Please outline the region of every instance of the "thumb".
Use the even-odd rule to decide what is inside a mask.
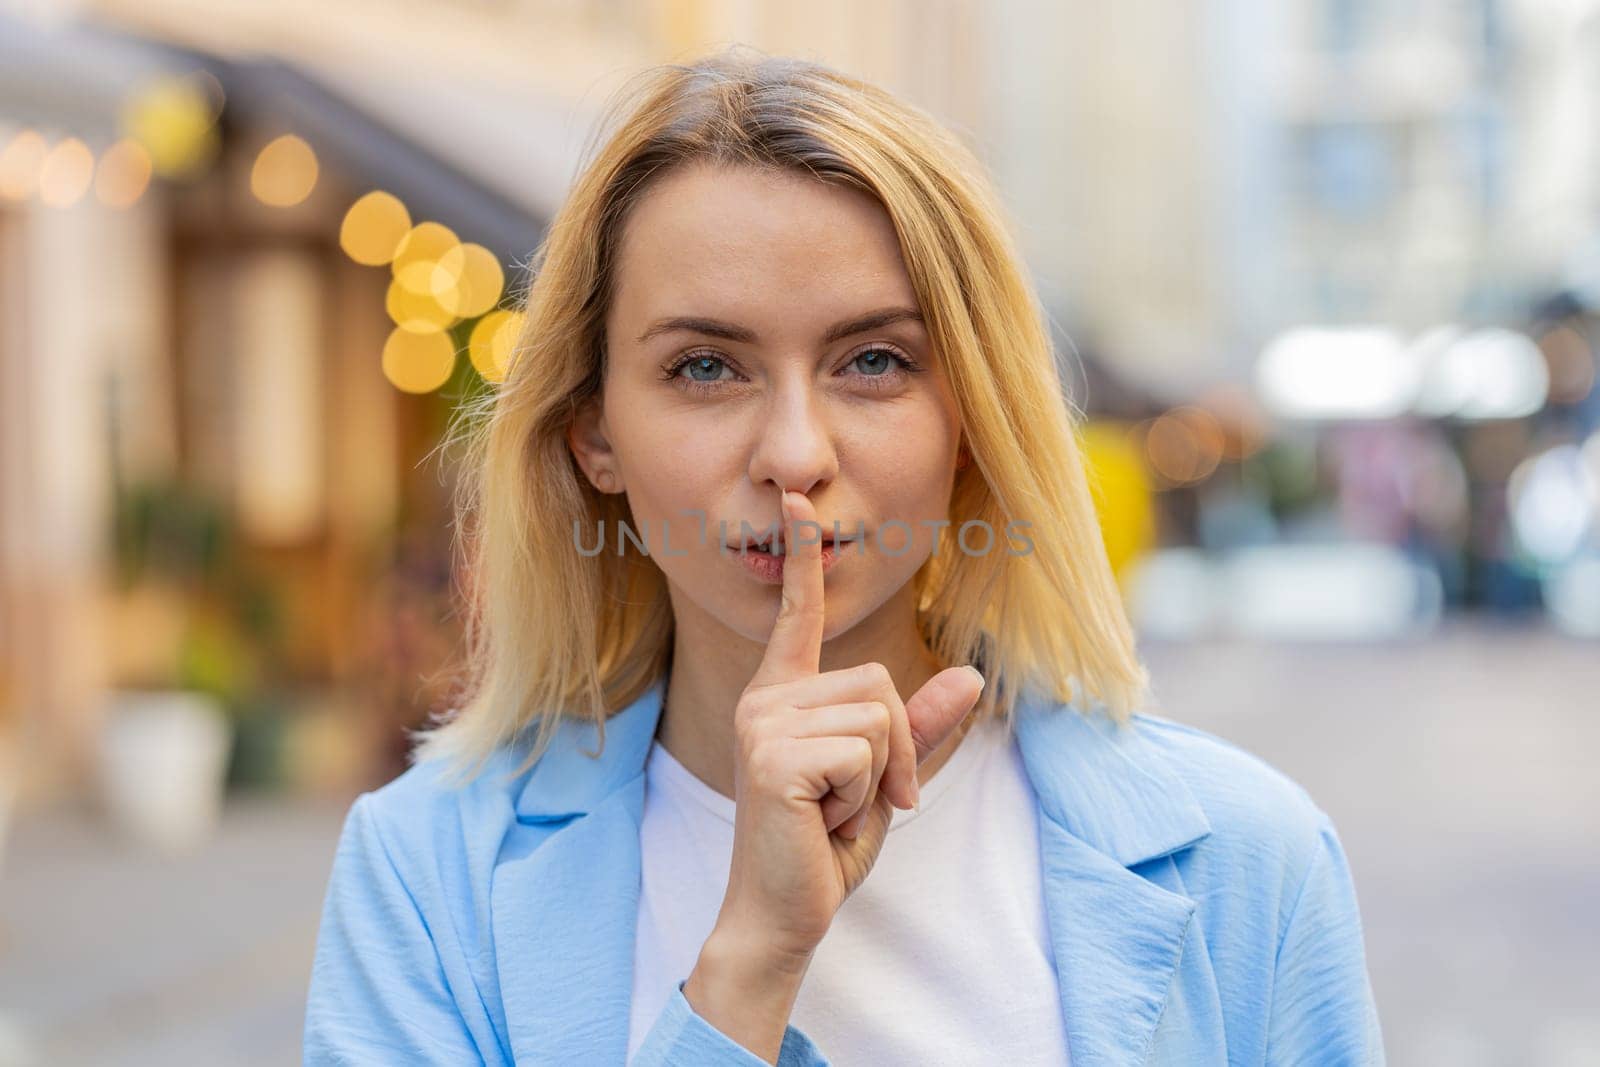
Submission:
[[[964,666],[945,669],[930,679],[906,701],[905,706],[919,766],[950,734],[967,716],[975,705],[985,682],[976,669]]]

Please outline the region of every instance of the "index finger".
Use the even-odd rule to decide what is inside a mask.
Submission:
[[[819,673],[824,619],[824,581],[821,558],[821,536],[814,509],[804,494],[785,490],[780,497],[786,525],[784,540],[782,601],[763,658],[752,681],[756,685],[772,684]]]

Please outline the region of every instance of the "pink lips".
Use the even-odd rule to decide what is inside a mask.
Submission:
[[[783,580],[785,557],[750,548],[742,550],[735,549],[728,554],[759,580],[771,584],[781,584]],[[843,541],[836,543],[825,539],[821,545],[821,566],[825,575],[836,566],[844,552],[853,542]]]

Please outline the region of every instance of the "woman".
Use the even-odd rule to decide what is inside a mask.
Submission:
[[[424,734],[409,771],[352,805],[334,863],[310,987],[305,1062],[749,1064],[894,1063],[1371,1063],[1383,1058],[1351,883],[1333,826],[1298,786],[1211,736],[1138,712],[1148,687],[1103,547],[1044,321],[992,193],[960,141],[879,90],[816,65],[734,52],[649,72],[640,96],[582,174],[540,249],[516,357],[477,430],[463,510],[471,536],[473,699]]]

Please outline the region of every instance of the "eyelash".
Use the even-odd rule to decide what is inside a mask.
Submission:
[[[866,354],[879,351],[887,353],[898,362],[899,366],[896,372],[881,374],[865,374],[856,376],[866,380],[870,389],[882,389],[899,380],[902,375],[919,373],[923,370],[915,361],[895,347],[884,343],[876,343],[858,351],[846,362],[847,367]],[[702,349],[685,353],[663,372],[664,379],[690,392],[709,393],[729,383],[714,381],[708,382],[679,377],[679,371],[691,363],[704,359],[716,360],[726,366],[731,366],[725,357],[712,351]]]

